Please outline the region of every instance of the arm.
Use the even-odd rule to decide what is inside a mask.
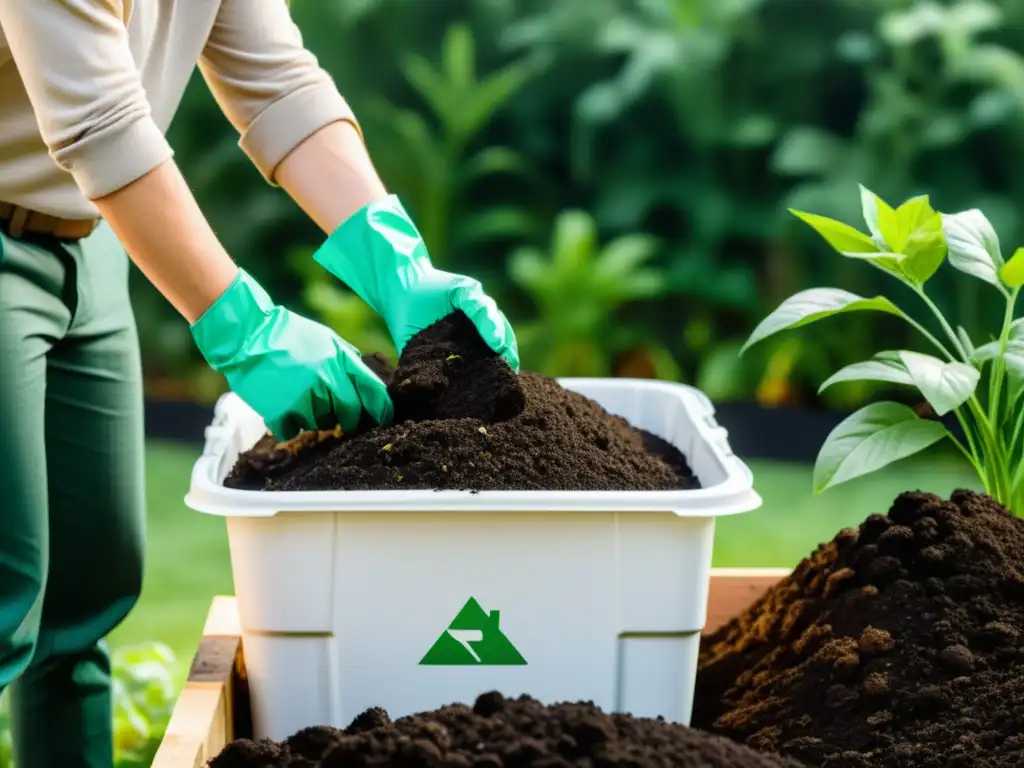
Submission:
[[[327,234],[368,203],[383,198],[387,194],[364,148],[357,121],[329,75],[304,46],[300,32],[291,17],[286,0],[221,0],[220,10],[200,62],[200,70],[223,112],[240,134],[240,145],[269,183],[280,185]]]
[[[384,384],[361,362],[358,352],[328,329],[278,307],[254,280],[232,262],[206,221],[172,159],[170,148],[154,120],[130,50],[120,0],[0,0],[0,23],[31,102],[41,134],[56,162],[73,176],[81,191],[97,205],[137,265],[192,325],[193,336],[210,365],[225,375],[232,388],[255,409],[279,437],[290,437],[299,429],[341,424],[346,430],[356,425],[364,409],[380,423],[391,419],[391,406]]]
[[[190,322],[194,321],[234,279],[237,269],[207,224],[173,162],[171,149],[154,121],[129,48],[121,0],[0,0],[0,22],[37,118],[40,132],[56,162],[73,176],[84,195],[93,200],[142,271]]]
[[[507,320],[476,280],[434,269],[418,231],[397,199],[388,195],[366,151],[357,122],[329,76],[305,48],[284,0],[224,0],[200,67],[221,107],[242,136],[240,143],[269,182],[281,185],[329,237],[314,258],[351,288],[383,316],[400,352],[414,334],[454,311],[462,310],[474,323],[488,344],[518,370],[519,361],[515,337]]]
[[[190,324],[195,323],[236,278],[239,270],[222,246],[203,215],[175,163],[171,159],[119,190],[94,201],[96,205],[140,270]]]

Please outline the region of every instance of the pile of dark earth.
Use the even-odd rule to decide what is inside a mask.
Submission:
[[[834,767],[950,768],[1024,765],[1024,523],[986,495],[957,490],[948,501],[927,493],[905,493],[897,498],[887,515],[871,515],[858,528],[845,530],[817,550],[745,612],[705,639],[700,656],[693,724],[757,748],[790,755],[811,766]]]
[[[394,721],[381,709],[371,709],[361,715],[344,731],[322,726],[308,727],[282,742],[241,740],[231,743],[208,764],[212,768],[466,768],[801,768],[796,761],[760,753],[720,737],[660,720],[606,714],[589,703],[543,705],[527,697],[507,699],[493,692],[480,696],[473,707],[455,705]]]
[[[664,490],[697,488],[698,483],[684,456],[668,443],[608,413],[595,402],[561,387],[555,380],[530,373],[518,374],[486,345],[464,313],[456,312],[416,335],[405,347],[396,370],[378,355],[364,360],[387,383],[396,413],[393,425],[382,429],[365,420],[355,431],[343,435],[340,430],[305,433],[287,443],[278,443],[268,434],[251,450],[242,454],[224,484],[232,488],[272,491],[303,490],[433,489],[484,490]]]

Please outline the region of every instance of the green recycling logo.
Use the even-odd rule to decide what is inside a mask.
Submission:
[[[472,596],[421,660],[418,665],[445,666],[502,666],[527,665],[525,659],[499,627],[500,612],[496,610],[487,613]]]

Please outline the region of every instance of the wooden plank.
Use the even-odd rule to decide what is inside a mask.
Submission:
[[[232,740],[251,735],[251,717],[248,702],[248,690],[242,652],[241,627],[234,597],[216,597],[212,603],[198,648],[193,660],[186,684],[175,706],[167,729],[151,768],[202,768]]]
[[[758,568],[740,569],[728,569],[720,568],[711,570],[707,615],[704,634],[713,632],[748,607],[771,587],[791,572],[787,569]]]
[[[197,652],[194,657],[187,683],[175,707],[166,733],[151,768],[202,768],[232,740],[252,736],[250,709],[237,604],[233,597],[216,597],[212,603]],[[713,631],[746,608],[788,573],[787,569],[712,569],[709,585],[709,598],[705,634]]]

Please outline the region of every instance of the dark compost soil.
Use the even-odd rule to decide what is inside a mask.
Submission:
[[[267,491],[344,489],[583,490],[660,490],[693,488],[699,486],[683,455],[671,445],[607,413],[595,402],[562,388],[555,380],[530,373],[517,374],[485,344],[465,315],[458,311],[415,336],[406,347],[394,371],[380,355],[363,359],[388,385],[395,409],[394,425],[382,429],[366,422],[347,436],[339,430],[305,434],[279,445],[269,435],[240,457],[225,483],[228,487]]]
[[[701,652],[693,723],[758,748],[789,754],[814,767],[939,767],[1024,766],[1024,523],[986,496],[959,490],[947,501],[927,493],[906,493],[898,497],[887,516],[875,515],[823,545],[748,610],[706,639]]]
[[[391,722],[384,710],[373,709],[361,714],[345,731],[319,726],[304,729],[283,742],[241,740],[230,744],[209,763],[210,768],[409,768],[719,768],[800,768],[795,761],[759,753],[719,737],[658,720],[606,714],[590,704],[563,704],[547,707],[529,698],[507,699],[494,692],[480,696],[473,707],[457,705]]]

